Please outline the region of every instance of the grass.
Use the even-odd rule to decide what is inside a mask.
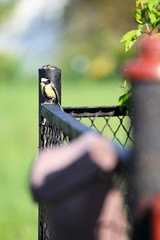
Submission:
[[[68,81],[67,81],[63,83],[62,81],[62,105],[67,106],[87,106],[85,105],[91,106],[95,106],[114,105],[118,105],[118,100],[119,96],[125,91],[119,87],[122,85],[121,78],[117,79],[113,79],[104,81],[86,81],[82,79],[83,80],[75,81],[75,83],[72,79],[72,83],[68,83]]]
[[[28,186],[29,170],[32,160],[37,151],[38,128],[37,125],[38,116],[37,105],[37,92],[36,85],[23,82],[15,85],[13,84],[1,85],[0,102],[1,100],[0,111],[1,115],[0,122],[1,131],[0,140],[1,144],[0,145],[1,156],[0,167],[1,171],[0,178],[0,187],[1,191],[0,206],[1,217],[0,218],[0,225],[1,229],[0,234],[0,239],[6,240],[17,239],[25,240],[29,239],[32,240],[37,239],[37,207],[33,202],[30,195]]]
[[[37,205],[33,202],[30,194],[28,185],[29,181],[29,174],[33,158],[37,154],[38,148],[38,89],[36,81],[23,81],[15,83],[0,84],[0,99],[1,103],[0,108],[0,112],[1,116],[0,121],[0,148],[1,156],[0,167],[1,171],[0,178],[0,187],[1,191],[0,206],[0,229],[0,239],[7,240],[19,239],[24,240],[35,240],[38,238],[37,233],[38,226],[37,225]],[[68,80],[63,80],[62,89],[62,106],[107,105],[117,105],[119,96],[123,91],[119,87],[121,83],[117,81],[105,82],[85,82],[84,80],[76,82],[72,81],[70,84]]]

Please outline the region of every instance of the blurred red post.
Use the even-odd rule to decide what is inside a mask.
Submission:
[[[138,57],[137,57],[126,64],[124,68],[124,74],[132,83],[132,91],[133,93],[131,101],[133,113],[134,141],[133,166],[133,174],[131,178],[132,191],[131,195],[133,196],[133,206],[134,228],[133,239],[138,240],[142,239],[149,240],[160,240],[160,195],[158,194],[160,191],[160,38],[150,38],[145,41],[141,47]]]
[[[158,195],[157,193],[157,197],[156,195],[153,201],[152,210],[152,226],[153,240],[160,240],[160,193]]]

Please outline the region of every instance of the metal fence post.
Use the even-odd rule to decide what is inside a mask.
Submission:
[[[133,173],[131,181],[132,181],[132,196],[134,196],[133,201],[134,209],[133,207],[135,221],[133,239],[138,240],[142,239],[149,240],[155,240],[160,239],[160,234],[159,237],[155,231],[155,225],[154,220],[157,224],[157,219],[153,218],[154,212],[159,211],[156,216],[160,219],[160,204],[156,209],[156,204],[155,199],[160,200],[157,195],[160,191],[160,38],[151,39],[151,37],[143,43],[140,54],[137,58],[125,65],[124,69],[124,73],[127,78],[131,80],[133,94],[132,98],[133,118],[134,140]]]
[[[44,147],[42,146],[41,135],[41,125],[42,121],[41,112],[41,104],[45,102],[46,100],[42,94],[41,92],[41,88],[40,84],[41,82],[41,78],[44,78],[51,79],[51,81],[53,81],[55,87],[59,95],[59,102],[61,105],[61,70],[59,68],[52,65],[46,65],[39,69],[39,148]]]
[[[58,68],[52,65],[46,65],[39,69],[39,149],[46,147],[46,141],[44,131],[45,128],[48,128],[46,119],[42,118],[41,113],[41,104],[45,102],[46,102],[46,100],[42,94],[41,91],[40,82],[41,84],[41,78],[44,78],[51,79],[51,81],[53,81],[55,87],[59,95],[59,103],[61,103],[61,70]],[[47,207],[45,203],[39,203],[39,216],[38,225],[39,223],[38,230],[38,240],[51,240],[55,239],[51,234],[49,228],[47,213]],[[51,143],[48,143],[48,147],[50,144]]]

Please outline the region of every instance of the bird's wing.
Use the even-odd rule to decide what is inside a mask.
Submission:
[[[44,89],[45,85],[42,81],[40,84],[41,88],[41,92],[44,97]]]
[[[60,98],[56,88],[55,87],[52,81],[51,80],[51,85],[56,95],[56,99],[58,103],[60,102]]]

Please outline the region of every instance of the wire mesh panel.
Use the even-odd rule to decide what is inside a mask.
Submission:
[[[56,126],[46,119],[42,117],[41,118],[41,131],[40,135],[41,139],[41,144],[40,148],[43,149],[48,149],[48,151],[52,148],[53,148],[59,145],[63,145],[67,143],[69,141],[69,137],[64,134],[62,130],[61,132]],[[49,226],[51,225],[49,225],[48,212],[47,214],[48,208],[46,204],[41,202],[39,205],[39,240],[56,240],[56,236],[52,236],[51,233]]]
[[[133,142],[132,137],[132,118],[127,110],[122,113],[120,112],[118,107],[101,107],[69,108],[64,108],[64,111],[54,106],[48,106],[42,106],[41,126],[40,129],[41,144],[40,148],[42,149],[47,148],[48,150],[58,145],[63,145],[68,143],[69,141],[88,130],[91,128],[100,133],[110,137],[114,141],[118,142],[121,147],[124,148],[129,145]],[[52,236],[49,227],[47,209],[46,204],[41,203],[39,207],[39,240],[56,240],[56,236]],[[89,127],[84,127],[80,122],[85,123]],[[81,122],[76,121],[75,117]],[[73,116],[74,118],[70,117]]]
[[[119,144],[122,148],[125,148],[132,145],[133,143],[133,139],[132,132],[133,128],[132,121],[132,116],[128,110],[127,109],[122,112],[121,113],[119,109],[116,105],[112,107],[96,107],[70,108],[66,108],[66,111],[81,122],[85,124],[90,128],[95,130],[95,131],[108,137]]]
[[[68,137],[62,132],[64,131],[59,130],[56,126],[44,118],[43,119],[41,125],[41,149],[47,148],[49,149],[54,147],[58,145],[61,145],[68,141]]]
[[[120,116],[112,117],[108,116],[104,117],[98,117],[98,113],[96,117],[80,118],[80,120],[81,122],[86,124],[91,128],[92,128],[96,131],[104,135],[109,137],[114,141],[124,148],[133,143],[132,136],[132,119],[128,116]]]

